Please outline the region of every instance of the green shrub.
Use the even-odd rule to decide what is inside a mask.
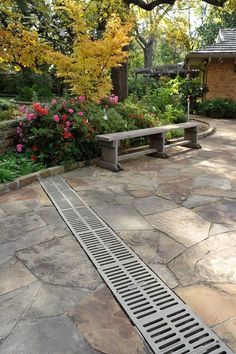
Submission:
[[[99,144],[96,141],[95,136],[100,134],[146,128],[165,124],[169,124],[181,122],[185,120],[185,113],[175,97],[167,89],[163,92],[153,92],[138,101],[136,97],[132,96],[128,98],[125,102],[118,103],[118,96],[112,95],[99,103],[86,102],[84,96],[59,100],[53,99],[50,104],[45,104],[35,103],[30,107],[25,107],[24,117],[17,128],[17,132],[19,136],[17,147],[18,152],[23,151],[30,155],[32,160],[40,162],[46,166],[50,166],[80,160],[89,159],[100,154]],[[145,139],[141,139],[137,144],[145,143]],[[160,97],[165,97],[165,103],[164,105]],[[123,143],[126,145],[133,142],[129,141]]]
[[[0,99],[0,121],[2,121],[14,119],[14,118],[17,114],[18,113],[16,105],[12,103],[8,100],[4,99]]]
[[[44,168],[42,164],[36,163],[35,163],[26,155],[12,152],[8,152],[0,157],[0,183],[11,181],[20,176],[26,175],[27,174],[32,173]]]
[[[198,106],[201,104],[203,96],[208,92],[208,90],[207,86],[202,84],[199,79],[200,78],[195,78],[191,79],[177,79],[173,80],[173,85],[175,80],[176,83],[178,88],[178,94],[179,92],[181,102],[184,107],[187,108],[187,99],[189,95],[190,97],[190,113],[194,113],[198,110]]]
[[[47,72],[48,68],[42,68],[42,73],[36,73],[29,69],[28,69],[23,72],[19,72],[15,74],[0,74],[0,93],[3,94],[9,95],[9,94],[17,96],[18,100],[31,101],[32,99],[33,91],[37,93],[38,98],[41,100],[46,100],[52,96],[53,85],[53,81],[51,75]]]
[[[34,94],[34,90],[30,87],[25,86],[20,89],[19,90],[18,97],[17,95],[17,100],[22,101],[30,101],[31,103]]]
[[[236,102],[230,99],[225,98],[221,98],[219,97],[220,98],[215,98],[207,100],[201,103],[198,109],[198,111],[200,114],[214,118],[236,118]]]
[[[8,100],[4,99],[0,99],[0,109],[1,111],[5,110],[4,111],[9,109],[11,105],[11,104]]]

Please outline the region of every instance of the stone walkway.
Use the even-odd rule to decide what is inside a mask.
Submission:
[[[145,157],[123,163],[124,172],[114,173],[94,167],[88,167],[63,174],[67,181],[82,197],[159,276],[236,352],[236,144],[236,122],[215,120],[210,123],[217,126],[217,133],[201,141],[203,150],[175,149],[168,160]],[[99,354],[150,354],[150,351],[123,313],[94,268],[37,182],[18,191],[0,196],[0,354]]]

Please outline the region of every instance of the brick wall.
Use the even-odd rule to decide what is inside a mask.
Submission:
[[[207,99],[218,97],[223,97],[230,98],[236,101],[236,66],[234,63],[234,59],[223,58],[223,61],[221,62],[217,59],[212,59],[210,63],[208,64],[207,69],[207,84],[209,91],[206,96]]]
[[[2,154],[8,150],[15,148],[15,143],[17,136],[16,131],[16,127],[18,122],[14,120],[10,121],[6,121],[0,122],[0,154]]]

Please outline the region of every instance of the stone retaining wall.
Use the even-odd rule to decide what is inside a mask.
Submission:
[[[16,129],[18,122],[19,121],[13,120],[9,120],[11,121],[6,121],[0,122],[0,155],[2,154],[8,150],[14,149],[17,137]]]

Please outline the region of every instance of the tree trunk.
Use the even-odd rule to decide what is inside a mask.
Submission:
[[[126,62],[120,67],[116,68],[112,68],[111,73],[112,82],[113,86],[113,93],[119,97],[120,102],[128,97],[128,63]]]
[[[149,40],[146,44],[143,50],[144,50],[144,67],[147,68],[151,68],[153,64],[153,60],[154,42],[154,37],[153,37],[149,39]]]

